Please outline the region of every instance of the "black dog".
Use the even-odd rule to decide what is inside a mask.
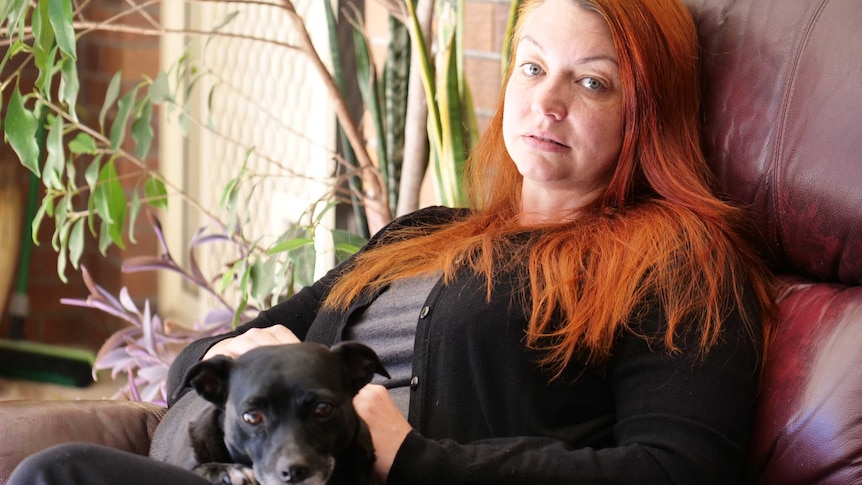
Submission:
[[[217,357],[198,363],[189,370],[185,381],[198,392],[189,393],[172,406],[156,430],[150,457],[185,467],[218,484],[295,484],[299,485],[346,484],[374,484],[373,468],[374,454],[370,434],[352,406],[352,397],[377,373],[389,377],[373,350],[359,343],[345,342],[328,349],[318,344],[307,343],[262,347],[250,351],[235,360],[225,357]],[[176,433],[185,428],[188,432]]]

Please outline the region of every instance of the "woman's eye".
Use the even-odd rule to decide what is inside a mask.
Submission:
[[[604,84],[599,80],[595,78],[591,77],[585,77],[579,81],[581,85],[588,89],[592,91],[596,91],[600,90],[604,88]]]
[[[531,63],[526,63],[521,66],[522,72],[526,75],[532,77],[541,74],[542,70],[537,64]]]
[[[321,402],[316,404],[314,411],[314,415],[318,418],[322,418],[321,419],[329,417],[333,413],[334,409],[333,404],[326,402]]]
[[[263,414],[260,411],[252,410],[244,413],[242,416],[243,421],[253,426],[256,426],[263,422],[264,418]]]

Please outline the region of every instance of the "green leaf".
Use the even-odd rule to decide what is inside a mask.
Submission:
[[[121,147],[125,136],[127,123],[131,115],[138,89],[138,87],[136,87],[120,98],[117,104],[118,108],[117,114],[111,127],[109,136],[111,143],[111,148],[115,150]]]
[[[338,244],[334,246],[339,262],[348,257],[356,253],[361,247],[351,244]]]
[[[10,39],[14,34],[16,28],[19,28],[19,32],[24,33],[20,28],[19,21],[27,17],[25,14],[29,9],[29,0],[11,0],[2,2],[4,6],[0,12],[0,21],[5,20],[7,21],[7,32]]]
[[[95,221],[97,214],[95,202],[94,192],[92,188],[87,203],[87,220],[88,228],[91,234],[96,235],[95,225]]]
[[[314,272],[316,260],[316,255],[313,244],[308,244],[288,253],[288,258],[291,262],[292,266],[292,275],[296,284],[300,286],[307,286],[313,283]]]
[[[155,177],[151,177],[145,182],[144,189],[147,200],[150,205],[157,208],[163,209],[167,208],[168,203],[167,200],[167,191],[164,183],[159,179]]]
[[[219,288],[220,292],[224,292],[228,288],[229,288],[234,279],[237,269],[245,263],[243,261],[239,261],[234,264],[226,271],[221,275]]]
[[[55,231],[52,240],[52,246],[54,250],[59,252],[67,240],[70,226],[66,216],[68,212],[68,199],[63,196],[57,203],[54,209]]]
[[[276,260],[256,260],[251,268],[251,288],[250,293],[253,298],[258,301],[262,301],[266,300],[267,296],[271,294],[276,284],[275,275],[275,270]]]
[[[266,252],[266,255],[273,255],[284,252],[290,252],[305,246],[313,245],[314,240],[310,238],[303,238],[295,238],[276,244]]]
[[[333,79],[334,79],[339,90],[343,92],[344,85],[341,58],[338,46],[339,44],[339,39],[338,35],[339,31],[334,12],[332,6],[332,2],[324,2],[324,10],[329,42],[332,74]]]
[[[69,259],[74,269],[79,269],[79,264],[84,248],[84,238],[85,218],[79,218],[72,227],[71,234],[69,240]]]
[[[62,283],[68,283],[68,278],[65,274],[66,263],[67,259],[66,251],[62,250],[58,252],[57,259],[57,273]]]
[[[46,214],[53,205],[53,199],[50,194],[46,194],[43,198],[41,203],[31,223],[31,235],[33,244],[39,246],[38,237],[39,228]]]
[[[383,120],[383,109],[379,85],[369,46],[362,32],[354,28],[354,38],[357,79],[362,99],[367,108],[374,130],[374,135],[377,141],[377,156],[382,178],[386,181],[390,180],[389,171],[390,164],[387,159],[386,140],[386,127]]]
[[[135,148],[134,153],[136,157],[143,160],[149,152],[154,135],[154,133],[151,122],[153,107],[151,100],[149,98],[145,98],[132,126],[132,137],[135,143]]]
[[[325,204],[322,208],[318,205],[315,209],[315,215],[312,221],[311,226],[318,226],[329,211],[336,208],[341,202],[337,200],[332,200]]]
[[[360,236],[350,232],[336,229],[331,231],[337,259],[340,262],[356,252],[367,242],[366,238]]]
[[[107,254],[107,249],[110,247],[112,239],[109,233],[109,229],[110,225],[103,220],[100,225],[99,238],[99,243],[98,245],[100,253],[104,256]]]
[[[390,15],[389,20],[389,43],[383,69],[383,94],[382,98],[384,118],[386,155],[385,159],[389,166],[386,171],[387,177],[385,184],[388,191],[387,199],[392,213],[396,212],[398,203],[400,179],[404,156],[404,147],[411,51],[409,29],[401,22]]]
[[[125,222],[127,198],[118,177],[114,160],[112,159],[101,168],[94,195],[95,199],[95,206],[107,229],[107,235],[118,247],[123,248],[122,232]]]
[[[220,86],[215,84],[208,92],[206,108],[207,116],[207,121],[206,126],[208,130],[216,132],[217,130],[212,114],[215,110],[214,105],[216,93],[216,89]]]
[[[411,35],[413,50],[413,55],[418,55],[418,60],[423,88],[425,92],[428,109],[428,127],[430,147],[430,151],[439,151],[442,144],[440,137],[441,130],[440,125],[440,115],[435,102],[436,96],[434,78],[434,73],[425,43],[424,35]],[[422,32],[413,2],[405,2],[409,17],[411,32]]]
[[[11,40],[11,38],[5,41],[5,43],[9,43],[9,45],[3,54],[2,59],[0,59],[0,72],[6,72],[6,65],[8,61],[17,55],[22,52],[31,52],[29,45],[28,45],[20,39]],[[2,21],[3,17],[0,17],[0,26],[2,26]]]
[[[54,46],[54,31],[49,19],[48,3],[47,1],[38,2],[38,8],[34,9],[31,21],[34,39],[33,43],[34,63],[40,72],[35,84],[40,91],[47,99],[51,99],[52,92],[51,87],[51,79],[55,71],[54,66],[56,59],[56,50]]]
[[[191,120],[184,110],[178,115],[181,131],[184,136],[188,136],[191,124]]]
[[[55,215],[55,207],[54,200],[58,197],[54,194],[50,196],[51,202],[51,203],[46,205],[46,215],[49,217],[54,217]],[[47,195],[46,198],[48,197]]]
[[[240,12],[238,11],[233,11],[227,15],[225,19],[215,27],[212,30],[213,34],[219,31],[233,20]]]
[[[57,273],[60,279],[63,283],[67,283],[68,279],[65,274],[65,270],[68,258],[67,255],[69,244],[69,237],[72,221],[66,220],[55,234],[55,239],[58,240],[55,248],[57,251]]]
[[[249,291],[249,287],[252,268],[247,264],[243,264],[242,268],[241,266],[242,271],[240,275],[238,288],[242,295],[243,300],[247,300],[247,296]]]
[[[237,195],[240,183],[245,173],[244,167],[237,176],[229,180],[222,193],[219,204],[221,207],[230,211],[234,208],[237,199]]]
[[[89,187],[91,193],[95,192],[96,184],[98,181],[99,174],[101,166],[101,155],[93,159],[90,163],[85,171],[85,180]]]
[[[232,325],[235,329],[239,324],[240,318],[247,306],[248,299],[246,294],[243,292],[240,303],[238,304],[233,316]]]
[[[440,75],[439,81],[440,85],[437,91],[442,133],[442,150],[439,154],[440,171],[441,179],[437,181],[441,188],[441,193],[445,194],[441,201],[444,205],[460,207],[463,203],[460,185],[460,175],[463,170],[463,163],[466,157],[464,134],[462,120],[461,100],[459,90],[457,60],[454,48],[454,38],[451,38],[442,55],[442,66],[444,70]]]
[[[505,30],[501,52],[501,79],[506,79],[508,74],[508,70],[511,59],[512,36],[514,29],[514,27],[517,22],[521,0],[510,0],[510,3],[507,24]]]
[[[73,121],[78,121],[76,110],[77,99],[80,87],[76,63],[72,58],[63,58],[61,66],[61,74],[59,92],[59,98],[61,102],[66,103],[69,114]]]
[[[48,0],[48,12],[51,25],[55,34],[56,41],[61,51],[71,58],[76,60],[76,41],[74,32],[71,0]]]
[[[113,160],[111,160],[100,169],[95,190],[96,208],[102,219],[106,222],[110,224],[115,222],[112,216],[111,200],[109,185],[115,182],[117,178],[116,168]]]
[[[95,155],[98,152],[95,141],[90,135],[84,132],[78,132],[74,139],[70,141],[68,145],[70,152],[76,155],[87,154]]]
[[[40,177],[39,154],[39,149],[36,139],[36,132],[38,128],[38,121],[36,116],[24,106],[23,100],[17,84],[10,98],[5,121],[5,136],[18,156],[22,164]]]
[[[70,154],[67,158],[64,166],[66,175],[65,177],[66,183],[66,190],[69,192],[75,192],[77,189],[77,169],[74,156],[70,152]]]
[[[158,75],[152,84],[151,83],[148,89],[148,94],[153,103],[157,104],[169,101],[173,101],[170,90],[167,74],[163,71],[159,71]]]
[[[132,194],[132,199],[130,204],[129,213],[129,228],[128,232],[129,236],[129,241],[134,244],[138,243],[135,237],[135,226],[137,218],[140,212],[141,206],[141,201],[136,190]]]
[[[118,98],[121,86],[122,76],[122,72],[118,71],[113,77],[107,89],[104,102],[99,115],[99,123],[102,130],[104,133],[106,115]]]
[[[58,115],[54,117],[50,125],[46,141],[47,155],[43,172],[43,182],[46,187],[58,190],[62,190],[63,186],[62,181],[62,177],[65,167],[65,159],[63,137],[63,130],[64,126],[62,117]]]

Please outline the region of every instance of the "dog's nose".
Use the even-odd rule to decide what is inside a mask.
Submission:
[[[281,480],[285,483],[300,483],[307,479],[309,475],[309,467],[301,465],[295,464],[285,467],[280,473]]]

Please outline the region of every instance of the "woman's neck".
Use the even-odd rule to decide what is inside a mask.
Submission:
[[[529,188],[526,184],[522,190],[521,205],[518,217],[520,225],[536,225],[576,220],[584,209],[594,202],[604,189],[604,187],[599,187],[587,193],[569,190],[554,190],[546,188]]]

